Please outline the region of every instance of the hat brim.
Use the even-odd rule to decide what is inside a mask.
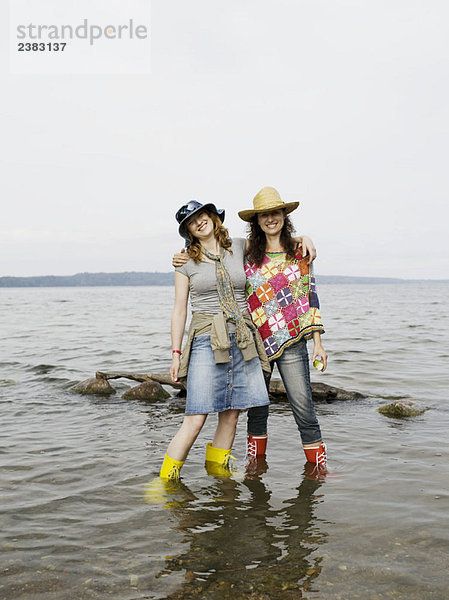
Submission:
[[[256,214],[263,213],[273,212],[279,210],[283,210],[287,216],[288,215],[299,207],[300,202],[291,202],[289,203],[285,203],[281,206],[270,208],[262,208],[258,210],[252,209],[238,212],[238,216],[243,220],[249,223]]]
[[[213,203],[209,203],[199,207],[193,211],[181,222],[179,226],[178,231],[181,237],[183,237],[186,241],[190,240],[185,228],[186,223],[192,216],[201,211],[208,210],[218,215],[223,224],[225,217],[225,209],[217,209]]]

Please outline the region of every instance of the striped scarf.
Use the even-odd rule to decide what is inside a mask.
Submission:
[[[246,348],[251,339],[251,333],[245,322],[237,303],[235,296],[234,288],[228,272],[224,264],[224,254],[215,255],[209,252],[202,246],[201,251],[206,257],[215,262],[216,272],[216,278],[217,290],[221,309],[227,319],[232,320],[236,325],[236,340],[239,347]]]

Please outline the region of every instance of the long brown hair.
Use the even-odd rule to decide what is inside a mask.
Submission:
[[[206,212],[213,222],[214,226],[214,234],[215,238],[218,242],[219,246],[227,250],[232,254],[231,245],[232,247],[232,241],[229,236],[228,230],[223,226],[221,220],[217,214],[206,210],[203,212]],[[202,257],[201,244],[199,240],[190,233],[186,227],[186,232],[188,233],[190,244],[187,250],[189,257],[193,259],[195,263],[199,263]]]
[[[249,246],[247,254],[250,261],[260,268],[266,252],[266,236],[258,223],[257,213],[248,224],[248,234]],[[294,228],[289,216],[284,214],[284,224],[280,236],[280,243],[286,255],[287,259],[294,260],[296,244],[293,238]]]

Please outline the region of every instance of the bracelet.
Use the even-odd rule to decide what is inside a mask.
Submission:
[[[179,350],[174,350],[173,349],[172,354],[177,354],[182,355],[182,352]]]

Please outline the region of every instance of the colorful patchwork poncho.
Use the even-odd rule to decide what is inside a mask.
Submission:
[[[286,253],[267,253],[260,267],[256,267],[252,262],[246,262],[244,267],[247,279],[245,292],[249,312],[262,337],[269,361],[279,358],[285,349],[303,338],[307,339],[311,338],[314,331],[324,332],[319,309],[319,302],[312,268],[302,256],[302,248],[296,251],[296,261],[286,260]]]

